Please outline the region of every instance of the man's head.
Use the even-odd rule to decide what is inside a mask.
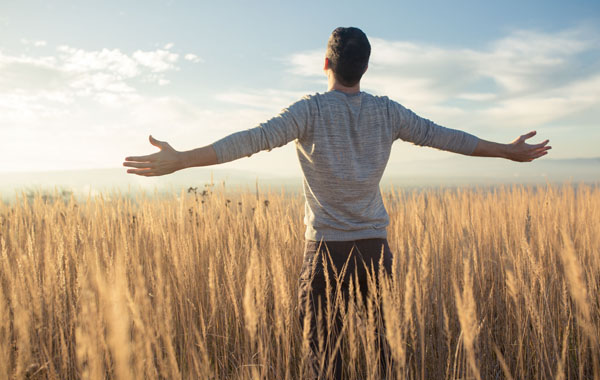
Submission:
[[[332,33],[329,39],[327,47],[326,57],[333,72],[336,80],[345,86],[351,87],[357,84],[367,69],[371,48],[366,35],[360,29],[353,27],[338,27]]]

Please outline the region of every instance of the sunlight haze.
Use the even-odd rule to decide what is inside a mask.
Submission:
[[[322,70],[326,41],[334,27],[354,25],[364,30],[371,40],[372,52],[369,68],[362,81],[362,90],[394,99],[424,117],[446,127],[461,129],[486,139],[507,142],[530,130],[539,131],[535,141],[549,138],[554,149],[547,159],[598,158],[600,102],[600,6],[595,2],[504,2],[500,4],[472,2],[438,3],[425,7],[414,4],[344,2],[344,6],[314,2],[291,3],[199,2],[155,1],[144,3],[103,2],[15,1],[0,4],[0,129],[3,139],[0,155],[0,172],[44,171],[119,167],[125,155],[150,153],[156,150],[146,142],[149,134],[169,142],[178,150],[190,149],[210,143],[233,132],[256,126],[306,94],[326,91],[327,82]],[[219,166],[220,168],[300,176],[293,143],[283,148]],[[404,164],[449,158],[452,154],[396,142],[386,176],[400,175]]]

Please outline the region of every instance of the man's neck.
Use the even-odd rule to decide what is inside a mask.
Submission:
[[[330,71],[328,74],[328,91],[336,90],[348,94],[354,94],[360,92],[360,82],[359,82],[355,85],[351,87],[349,87],[345,86],[338,82],[332,72]]]

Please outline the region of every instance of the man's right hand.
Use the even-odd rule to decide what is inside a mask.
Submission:
[[[523,162],[530,162],[547,154],[552,147],[547,145],[550,140],[546,140],[538,144],[528,144],[524,141],[536,135],[536,131],[532,131],[519,137],[509,144],[507,146],[507,153],[506,158],[514,161]]]
[[[519,162],[530,162],[547,154],[550,148],[552,147],[547,145],[550,140],[546,140],[538,144],[527,144],[526,140],[536,135],[535,130],[519,137],[509,144],[501,144],[480,139],[475,149],[471,155],[473,156],[490,157],[499,157],[508,159]]]

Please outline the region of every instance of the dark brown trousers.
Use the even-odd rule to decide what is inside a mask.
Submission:
[[[340,312],[336,313],[330,330],[326,321],[327,311],[327,300],[326,295],[328,282],[331,290],[330,299],[335,301],[337,280],[339,276],[341,287],[338,288],[345,308],[349,299],[351,278],[355,285],[355,291],[360,291],[364,301],[368,295],[368,273],[373,273],[378,277],[381,258],[386,275],[391,275],[392,255],[386,239],[365,239],[353,241],[330,241],[324,242],[306,241],[303,264],[300,277],[299,292],[300,320],[303,327],[305,315],[309,314],[311,351],[309,361],[309,365],[315,373],[318,379],[325,379],[327,367],[331,366],[332,379],[343,379],[343,366],[340,344],[336,350],[337,333],[341,332],[342,322]],[[377,331],[380,341],[380,370],[385,371],[385,365],[386,361],[384,345],[385,340],[381,331]],[[319,339],[318,328],[323,332],[322,336],[329,337],[322,352],[319,346]],[[324,351],[326,360],[322,364],[318,359]],[[335,350],[335,356],[331,363],[327,360]],[[318,314],[322,316],[320,326],[318,326]]]

